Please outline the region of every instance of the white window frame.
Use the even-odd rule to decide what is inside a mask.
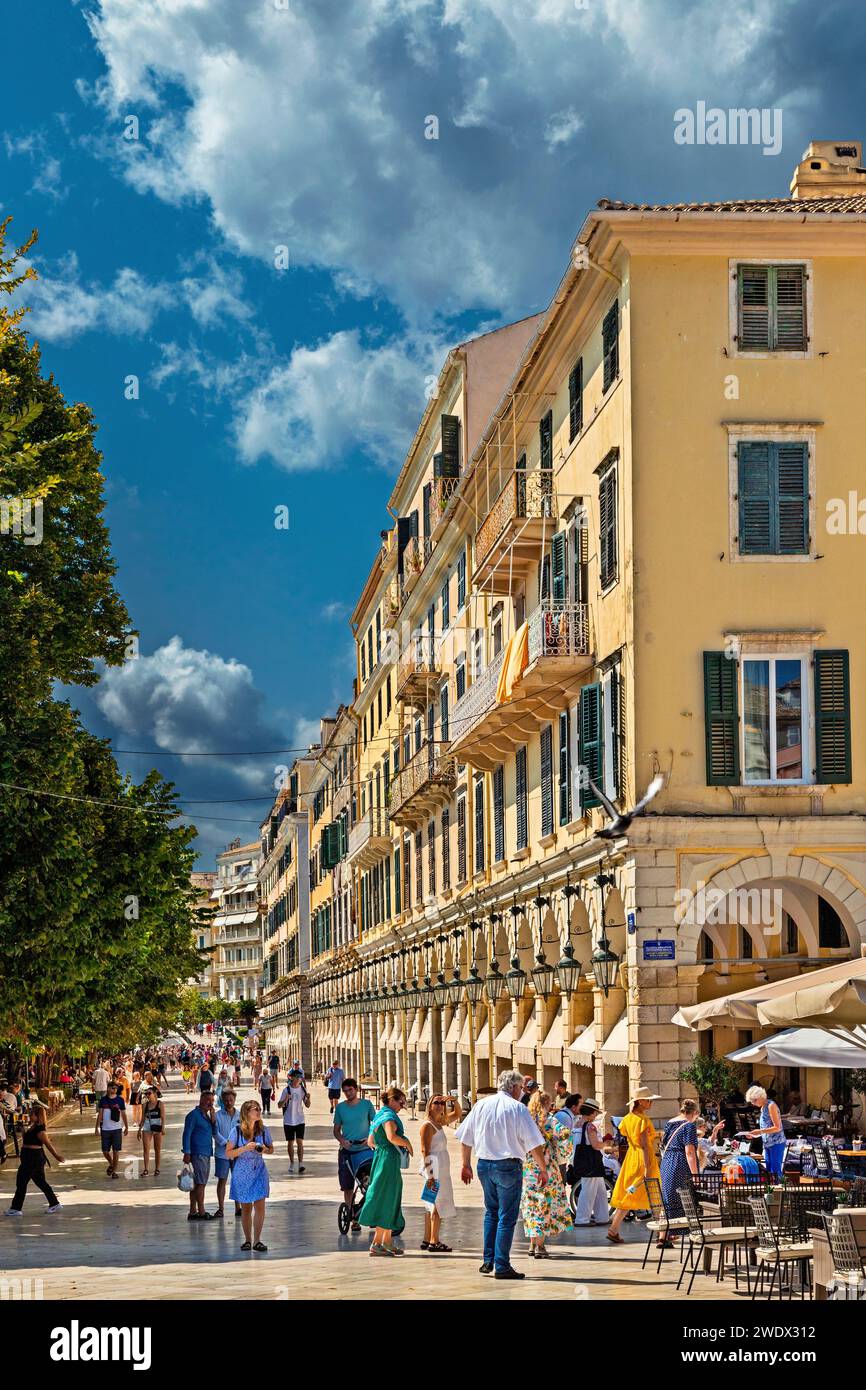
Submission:
[[[746,788],[762,787],[813,786],[814,744],[813,717],[810,684],[812,665],[812,652],[800,649],[788,651],[777,649],[773,650],[742,651],[739,658],[738,693],[740,712],[740,731],[741,785]],[[766,661],[773,664],[779,661],[799,660],[801,665],[801,715],[803,776],[799,778],[781,778],[777,776],[761,779],[746,779],[746,754],[745,665],[746,661]],[[776,759],[776,721],[775,700],[771,697],[768,701],[769,725],[769,745],[771,769]],[[771,696],[775,690],[775,678],[769,688]]]
[[[728,355],[733,358],[765,360],[804,360],[814,357],[813,261],[806,257],[752,257],[741,256],[729,259],[729,340]],[[806,276],[806,315],[807,347],[805,351],[771,350],[740,350],[738,341],[739,313],[738,292],[740,267],[752,265],[782,266],[786,265],[803,266]]]

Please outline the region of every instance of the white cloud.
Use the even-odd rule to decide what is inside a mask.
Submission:
[[[298,717],[295,722],[294,733],[294,742],[297,747],[305,749],[320,742],[321,734],[321,721],[317,718]]]
[[[159,312],[171,306],[173,297],[169,288],[149,282],[133,268],[125,267],[118,270],[110,286],[82,282],[76,255],[71,253],[35,281],[26,281],[18,293],[18,301],[30,305],[25,327],[37,337],[56,342],[70,341],[85,332],[96,329],[117,334],[140,334],[146,332]]]
[[[21,137],[10,136],[7,132],[3,137],[4,150],[8,158],[21,157],[28,157],[34,166],[34,179],[30,191],[55,200],[60,201],[66,197],[69,191],[63,181],[61,162],[50,150],[45,134],[37,129]]]
[[[336,621],[344,617],[347,613],[348,607],[344,602],[335,600],[327,603],[321,608],[321,616],[327,621]]]
[[[242,252],[271,264],[275,244],[288,244],[293,265],[325,267],[344,288],[384,290],[413,325],[429,325],[432,316],[482,308],[510,314],[538,307],[562,263],[582,211],[600,195],[632,197],[634,186],[608,186],[607,171],[626,162],[632,181],[659,182],[684,156],[674,150],[668,111],[702,96],[736,105],[787,82],[783,44],[773,42],[784,25],[786,0],[732,0],[726,5],[700,0],[594,0],[583,10],[566,0],[350,0],[334,5],[238,5],[236,0],[156,0],[144,7],[121,0],[97,0],[89,21],[107,68],[98,95],[115,117],[129,108],[141,112],[143,139],[122,151],[132,185],[173,202],[205,200],[217,228]],[[562,154],[578,129],[575,92],[592,92],[583,114],[587,158],[576,173],[582,186],[564,183]],[[424,121],[432,113],[440,120],[439,140],[424,140]],[[185,94],[182,106],[171,100],[177,87]]]
[[[281,363],[238,405],[237,438],[241,457],[249,463],[268,457],[289,472],[329,465],[351,450],[361,448],[374,462],[393,467],[403,456],[423,408],[425,379],[439,370],[446,351],[445,344],[429,337],[393,341],[366,347],[356,329],[337,333],[314,347],[297,347],[286,362]]]
[[[151,739],[156,749],[168,749],[188,755],[178,760],[186,767],[201,769],[196,754],[239,750],[238,758],[219,760],[220,776],[259,790],[269,765],[258,758],[245,758],[244,750],[278,749],[287,745],[285,733],[275,728],[266,714],[263,694],[256,688],[251,670],[242,662],[207,651],[187,648],[180,637],[176,636],[154,652],[126,662],[123,666],[106,670],[93,694],[100,713],[124,734]]]

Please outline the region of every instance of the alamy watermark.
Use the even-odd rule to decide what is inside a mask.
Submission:
[[[761,145],[763,155],[779,155],[782,147],[782,110],[778,108],[728,108],[708,107],[705,101],[699,99],[694,110],[681,107],[674,112],[674,142],[681,145]]]
[[[43,538],[43,500],[24,497],[0,497],[0,534],[23,536],[25,545],[39,545]]]
[[[695,889],[681,888],[674,892],[675,921],[679,924],[687,924],[699,926],[739,924],[764,927],[766,934],[773,935],[781,930],[782,912],[782,889],[740,887],[726,890],[699,880]]]

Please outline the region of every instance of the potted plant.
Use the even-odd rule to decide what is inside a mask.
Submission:
[[[702,1106],[712,1104],[716,1109],[717,1114],[721,1114],[720,1106],[725,1095],[737,1088],[741,1088],[744,1078],[743,1067],[724,1058],[712,1057],[694,1053],[689,1060],[688,1064],[678,1072],[678,1079],[691,1085],[697,1093]]]

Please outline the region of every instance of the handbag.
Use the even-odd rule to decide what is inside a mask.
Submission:
[[[191,1192],[195,1185],[193,1171],[191,1166],[187,1164],[183,1164],[177,1175],[177,1185],[180,1191],[187,1193]]]
[[[404,1148],[400,1148],[399,1155],[400,1166],[401,1170],[408,1170],[411,1162],[411,1157],[408,1150]]]

